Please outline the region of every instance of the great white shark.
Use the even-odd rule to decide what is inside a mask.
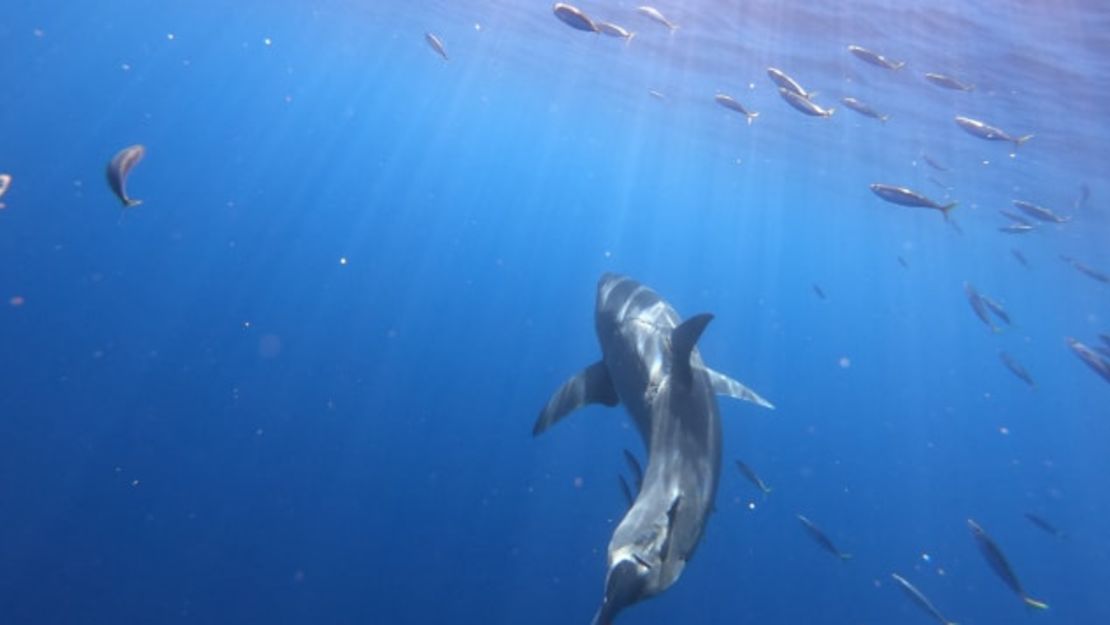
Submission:
[[[597,285],[595,325],[603,357],[565,382],[550,399],[532,428],[536,436],[576,409],[594,403],[612,406],[623,403],[640,433],[649,454],[640,492],[612,535],[608,548],[608,569],[603,600],[594,617],[593,625],[609,625],[623,608],[663,592],[677,580],[698,545],[714,503],[721,466],[721,424],[716,394],[727,395],[773,409],[772,404],[744,385],[706,366],[695,345],[713,316],[701,313],[682,322],[676,310],[655,292],[628,277],[606,273]]]

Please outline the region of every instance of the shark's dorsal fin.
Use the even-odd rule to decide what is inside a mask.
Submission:
[[[706,368],[706,371],[709,376],[712,387],[715,393],[733,398],[751,402],[768,409],[774,409],[774,405],[740,382],[712,369]]]
[[[679,383],[688,386],[692,381],[691,354],[696,345],[698,340],[708,324],[713,318],[712,314],[704,313],[688,319],[674,329],[671,336],[672,366],[672,372]]]
[[[567,381],[556,391],[540,414],[533,428],[533,436],[537,436],[558,421],[575,410],[587,404],[598,403],[613,407],[619,403],[619,399],[613,386],[607,369],[602,361],[589,366]]]

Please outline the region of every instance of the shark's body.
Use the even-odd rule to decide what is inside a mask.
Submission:
[[[566,382],[552,397],[534,426],[537,435],[574,410],[589,403],[624,404],[643,439],[649,455],[640,492],[615,531],[608,548],[608,571],[605,596],[594,618],[594,625],[608,625],[622,608],[661,593],[676,581],[700,540],[715,498],[721,465],[721,426],[716,394],[725,394],[769,407],[769,403],[738,382],[705,367],[695,345],[712,316],[705,313],[681,323],[677,312],[655,292],[628,278],[606,273],[598,283],[595,323],[603,358]]]

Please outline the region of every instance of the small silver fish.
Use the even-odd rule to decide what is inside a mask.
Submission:
[[[1110,383],[1110,360],[1103,358],[1089,347],[1069,336],[1066,340],[1069,347],[1084,363],[1106,381]]]
[[[824,109],[811,100],[785,88],[779,87],[779,93],[782,98],[795,109],[807,115],[826,118],[831,117],[836,110],[832,108]]]
[[[425,35],[425,39],[428,45],[445,60],[449,60],[444,44],[438,36],[428,31]]]
[[[715,101],[721,106],[739,113],[745,116],[748,124],[751,125],[754,119],[759,116],[758,112],[749,111],[739,102],[727,94],[716,94]]]
[[[1033,224],[1025,218],[1015,213],[1005,210],[1000,209],[999,212],[1001,215],[1011,220],[1011,222],[1032,226]]]
[[[1057,214],[1051,210],[1023,200],[1013,200],[1012,204],[1024,213],[1032,217],[1041,221],[1062,224],[1070,221],[1071,217],[1064,217]]]
[[[990,141],[1004,141],[1014,143],[1017,148],[1035,136],[1030,134],[1015,137],[996,127],[994,127],[984,122],[963,116],[957,116],[953,119],[957,125],[971,135]]]
[[[998,231],[1009,234],[1025,234],[1034,230],[1035,228],[1029,224],[1016,222],[998,228]]]
[[[1029,264],[1026,258],[1022,252],[1015,248],[1011,248],[1011,255],[1021,264],[1028,269]]]
[[[949,169],[933,159],[926,154],[922,154],[923,159],[929,166],[938,171],[945,172],[949,171]]]
[[[598,29],[594,22],[583,12],[578,8],[568,4],[562,3],[556,3],[553,7],[553,12],[555,16],[566,24],[578,30],[597,33]]]
[[[666,27],[672,32],[678,28],[678,26],[669,20],[656,8],[649,6],[640,6],[635,10],[640,14],[657,23]]]
[[[840,100],[846,107],[867,117],[879,120],[884,123],[889,119],[889,115],[879,113],[866,103],[859,100],[853,97],[844,97]]]
[[[594,24],[599,32],[608,36],[623,39],[627,45],[635,36],[635,33],[628,30],[618,25],[609,22],[599,21]]]
[[[956,623],[947,620],[924,594],[908,581],[896,573],[892,573],[892,577],[900,586],[905,593],[921,608],[936,619],[943,625],[957,625]]]
[[[1026,369],[1011,355],[1004,351],[999,351],[999,358],[1006,368],[1018,378],[1031,387],[1035,387],[1036,385],[1033,379]]]
[[[742,474],[764,494],[768,494],[773,490],[760,477],[754,470],[741,460],[737,459],[735,462],[738,469]]]
[[[12,176],[7,173],[0,173],[0,199],[2,199],[9,189],[12,181]],[[0,209],[6,208],[6,204],[0,201]]]
[[[982,554],[992,569],[1007,586],[1022,599],[1026,606],[1038,609],[1048,609],[1048,604],[1033,598],[1025,592],[1012,568],[1001,550],[987,533],[973,519],[968,519],[967,523]]]
[[[999,332],[1000,330],[994,323],[987,309],[987,307],[982,297],[972,284],[968,282],[964,282],[964,286],[965,294],[969,304],[976,316],[994,332]]]
[[[141,161],[145,154],[145,149],[143,145],[137,144],[120,150],[111,160],[108,165],[106,174],[110,188],[120,200],[125,208],[139,206],[143,201],[128,197],[126,189],[127,178],[134,167]]]
[[[927,81],[937,86],[951,90],[955,90],[967,92],[974,90],[974,85],[964,83],[952,77],[937,73],[927,73],[923,76]]]
[[[852,558],[852,554],[840,551],[826,534],[815,524],[806,517],[800,514],[796,515],[798,519],[809,534],[822,548],[836,556],[842,561],[846,561]]]
[[[878,183],[870,184],[870,189],[879,197],[885,201],[909,207],[918,207],[939,210],[948,221],[950,211],[958,205],[954,202],[945,205],[941,205],[921,194],[908,188]]]
[[[795,80],[781,70],[773,67],[768,67],[766,71],[770,79],[780,88],[794,93],[804,99],[811,99],[816,93],[808,92]]]
[[[667,96],[663,93],[657,90],[652,89],[648,91],[648,94],[654,98],[661,101],[667,101]]]
[[[1067,533],[1061,530],[1043,518],[1033,513],[1025,513],[1024,515],[1027,520],[1040,529],[1054,536],[1054,537],[1063,539],[1067,537]]]
[[[1060,255],[1061,260],[1069,264],[1078,271],[1099,282],[1106,283],[1110,283],[1110,276],[1066,255]]]
[[[984,295],[980,295],[983,302],[994,314],[1008,325],[1011,324],[1011,320],[1007,312],[1001,304],[990,298]]]
[[[856,45],[848,45],[848,51],[858,58],[872,65],[886,69],[893,70],[898,70],[905,66],[905,61],[892,61],[877,53]]]

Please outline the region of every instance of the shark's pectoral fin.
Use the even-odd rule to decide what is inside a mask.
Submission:
[[[682,500],[681,495],[677,495],[666,512],[666,519],[667,525],[665,531],[665,537],[660,549],[660,559],[665,562],[669,561],[669,555],[676,518],[679,506]]]
[[[587,404],[598,403],[608,406],[616,406],[619,400],[610,378],[608,371],[603,362],[598,362],[589,366],[567,381],[556,391],[540,414],[533,427],[533,436],[538,435],[575,410]]]
[[[672,373],[678,382],[684,385],[689,385],[692,381],[692,371],[690,359],[693,350],[708,324],[713,318],[712,314],[704,313],[689,318],[673,330],[671,336],[672,364]]]
[[[738,381],[731,378],[717,371],[707,368],[706,370],[711,382],[714,392],[720,395],[728,396],[733,398],[751,402],[763,407],[770,409],[774,409],[774,405],[749,388]]]

